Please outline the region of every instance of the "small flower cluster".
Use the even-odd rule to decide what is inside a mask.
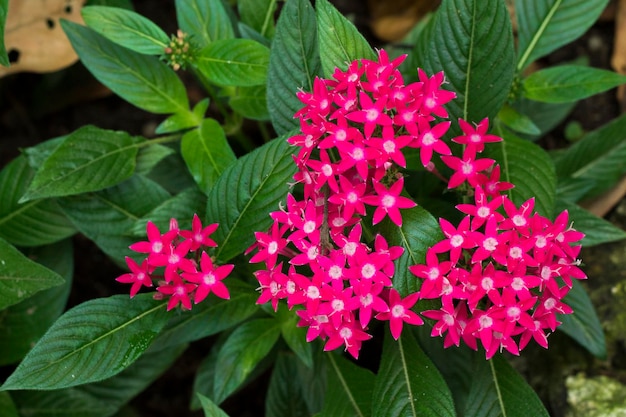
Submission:
[[[402,225],[401,209],[414,207],[416,203],[402,195],[404,179],[399,169],[407,166],[402,150],[407,147],[418,148],[423,165],[430,165],[433,153],[450,155],[449,147],[440,139],[448,129],[450,122],[433,123],[435,116],[448,117],[442,106],[455,97],[454,93],[441,89],[444,78],[442,73],[429,77],[419,69],[419,81],[405,86],[398,68],[405,56],[390,61],[384,50],[378,52],[378,61],[358,60],[351,63],[345,72],[337,68],[332,79],[315,79],[312,92],[299,92],[298,96],[305,106],[294,116],[300,119],[301,133],[288,139],[289,143],[300,148],[294,160],[298,168],[293,180],[303,184],[303,200],[288,194],[286,207],[270,214],[274,221],[268,233],[256,232],[257,242],[249,250],[257,250],[250,262],[265,262],[265,268],[256,272],[261,291],[258,303],[271,302],[275,310],[280,299],[286,299],[289,309],[298,306],[299,325],[308,327],[307,341],[319,337],[326,340],[325,351],[343,347],[356,358],[363,341],[372,337],[366,332],[371,318],[389,321],[393,337],[399,338],[404,322],[416,325],[423,324],[422,319],[410,309],[418,299],[417,293],[402,299],[392,285],[394,261],[404,253],[402,247],[390,247],[382,235],[375,236],[372,248],[361,241],[363,229],[361,222],[368,206],[373,207],[372,222],[377,224],[387,217],[398,226]],[[287,257],[289,265],[283,265],[278,256]]]
[[[180,68],[185,69],[186,65],[193,59],[192,46],[189,40],[189,36],[181,30],[179,29],[175,35],[172,35],[169,44],[164,48],[164,52],[161,56],[162,61],[163,60],[177,72]]]
[[[126,262],[130,272],[119,276],[116,280],[122,283],[132,284],[129,297],[134,297],[143,286],[152,287],[154,281],[158,282],[154,299],[169,299],[167,306],[168,311],[179,305],[188,310],[192,308],[192,297],[195,304],[204,300],[211,292],[221,299],[230,299],[229,291],[222,281],[234,269],[232,264],[217,266],[204,249],[218,246],[209,236],[218,228],[217,223],[203,227],[198,215],[194,215],[191,230],[180,230],[175,219],[171,219],[169,230],[162,234],[155,224],[149,221],[146,228],[148,240],[131,244],[130,250],[148,255],[139,265],[131,257],[126,257]]]

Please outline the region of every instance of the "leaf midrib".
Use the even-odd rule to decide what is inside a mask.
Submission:
[[[354,397],[346,381],[341,373],[331,352],[327,352],[327,354],[335,372],[343,388],[347,395],[352,407],[359,417],[365,417]]]
[[[163,48],[167,47],[166,43],[152,36],[145,32],[140,31],[131,26],[128,25],[123,22],[115,21],[117,20],[108,19],[105,17],[99,16],[104,22],[112,24],[111,26],[119,26],[123,28],[128,32],[136,36],[150,41],[156,45]]]
[[[560,6],[563,0],[556,0],[552,7],[531,39],[528,46],[520,58],[517,65],[517,70],[520,71],[523,69],[532,52],[536,46],[542,36],[546,30],[556,12]]]

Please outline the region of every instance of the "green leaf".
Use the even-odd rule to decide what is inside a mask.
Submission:
[[[10,63],[6,49],[4,41],[4,36],[6,20],[8,9],[8,0],[0,0],[0,65],[7,67],[11,64]]]
[[[61,390],[49,391],[16,391],[11,393],[15,399],[15,401],[22,416],[35,417],[101,417],[113,415],[116,411],[116,407],[112,404],[106,404],[86,393],[74,388],[70,388]]]
[[[79,129],[67,137],[52,153],[38,170],[26,192],[19,202],[23,203],[35,199],[79,194],[103,189],[117,184],[130,177],[135,169],[137,146],[134,140],[125,132],[108,131],[91,126],[86,126]]]
[[[4,390],[29,389],[58,389],[103,380],[116,374],[128,367],[146,350],[168,319],[163,301],[152,300],[152,294],[141,294],[132,299],[125,295],[119,295],[106,298],[90,300],[71,309],[61,316],[28,354],[13,373],[0,388]]]
[[[380,231],[387,240],[389,246],[400,246],[404,248],[404,253],[395,262],[395,274],[393,280],[393,287],[399,291],[404,296],[419,290],[422,280],[413,275],[408,269],[409,265],[423,264],[425,260],[427,249],[443,239],[443,234],[436,219],[427,211],[419,206],[410,209],[402,210],[402,227],[396,226],[393,222],[386,220],[382,223]]]
[[[156,143],[139,148],[138,151],[136,161],[135,173],[139,175],[148,175],[155,166],[165,158],[175,152],[172,148]]]
[[[268,103],[266,95],[266,88],[263,84],[258,86],[246,87],[238,87],[235,95],[230,98],[229,103],[230,107],[238,113],[247,118],[255,120],[263,121],[271,119],[268,110]]]
[[[262,36],[268,38],[272,38],[274,35],[274,16],[277,6],[277,0],[239,0],[237,3],[239,14],[242,22],[254,29]]]
[[[557,316],[562,323],[559,329],[570,336],[593,355],[601,359],[606,359],[607,354],[605,337],[602,326],[587,292],[581,283],[573,279],[573,286],[570,291],[562,301],[574,309],[574,314],[561,315]]]
[[[351,62],[358,59],[364,59],[376,60],[376,55],[369,44],[354,25],[349,21],[327,0],[316,0],[317,20],[317,30],[321,63],[324,75],[329,79],[337,67],[345,71]]]
[[[582,197],[596,186],[596,179],[580,178],[570,178],[560,179],[557,184],[557,196],[556,194],[557,201],[562,200],[572,202],[576,202],[582,199]]]
[[[176,0],[176,13],[179,27],[184,32],[190,35],[194,43],[200,48],[202,48],[217,40],[230,39],[234,37],[233,29],[228,15],[221,0]]]
[[[239,387],[259,362],[268,354],[280,335],[280,325],[278,321],[272,318],[270,319],[256,319],[245,323],[238,327],[229,337],[219,352],[215,371],[214,400],[218,405]]]
[[[209,99],[205,98],[197,103],[191,112],[183,113],[177,113],[170,116],[158,125],[154,132],[157,134],[163,134],[181,131],[190,128],[196,127],[204,120],[209,104]]]
[[[82,62],[93,75],[102,83],[122,98],[141,109],[157,114],[170,113],[189,113],[189,106],[185,88],[182,82],[175,73],[156,57],[143,55],[118,45],[112,42],[88,28],[69,21],[61,20],[61,24]]]
[[[319,55],[316,16],[309,0],[292,0],[285,3],[278,20],[276,28],[276,34],[271,48],[267,84],[267,105],[272,123],[277,133],[282,134],[300,126],[298,121],[293,116],[303,105],[296,95],[298,90],[313,91],[313,78],[321,72],[321,63]]]
[[[254,231],[264,231],[271,223],[269,212],[276,210],[280,201],[285,198],[288,190],[287,184],[296,170],[292,157],[293,148],[288,144],[284,136],[273,140],[239,159],[228,167],[215,184],[208,196],[207,211],[207,219],[220,225],[213,236],[219,245],[214,252],[219,262],[224,263],[241,253],[254,242]]]
[[[38,263],[48,268],[61,276],[66,280],[63,284],[39,292],[20,302],[5,309],[0,314],[0,366],[20,361],[65,309],[66,304],[71,288],[74,263],[72,241],[67,239],[51,245],[38,247],[27,251],[25,255],[32,259],[36,259]]]
[[[531,198],[535,198],[535,210],[542,215],[551,218],[554,212],[556,185],[556,178],[554,165],[551,159],[543,149],[528,141],[521,139],[504,129],[498,128],[495,133],[503,138],[502,142],[491,145],[485,149],[485,156],[496,160],[501,168],[501,175],[500,180],[513,183],[516,187],[508,191],[509,196],[515,204],[519,205]]]
[[[228,417],[228,415],[218,406],[208,398],[197,392],[196,395],[199,399],[204,413],[205,417]]]
[[[514,108],[507,104],[506,104],[499,110],[498,116],[499,120],[508,127],[517,132],[530,135],[538,135],[542,132],[528,116],[519,112]]]
[[[462,118],[469,122],[478,122],[486,117],[494,118],[507,98],[509,93],[514,73],[514,53],[512,29],[509,15],[504,0],[451,0],[443,3],[420,37],[414,51],[418,58],[419,64],[429,76],[443,70],[448,83],[448,88],[457,93],[457,98],[446,105],[451,120]],[[453,130],[458,130],[454,124]]]
[[[572,221],[576,230],[583,232],[585,236],[581,242],[584,247],[594,246],[603,243],[620,240],[626,238],[626,231],[622,230],[606,220],[599,217],[582,208],[574,203],[562,200],[557,200],[557,211],[568,210],[570,223]]]
[[[493,359],[486,361],[479,352],[474,355],[472,382],[465,409],[461,415],[468,417],[525,417],[529,416],[540,417],[549,417],[542,403],[530,386],[524,380],[506,361],[502,356],[496,355]]]
[[[520,71],[537,59],[580,37],[597,19],[608,3],[608,0],[589,1],[585,0],[529,0],[529,1],[515,1],[515,9],[518,25],[518,55],[517,70]]]
[[[530,136],[533,140],[544,135],[549,132],[565,120],[574,108],[577,102],[561,103],[546,103],[530,100],[522,97],[511,106],[521,114],[527,116],[540,131],[539,134]]]
[[[308,417],[311,415],[308,410],[306,403],[303,397],[303,392],[307,387],[294,382],[298,377],[298,361],[294,355],[282,353],[278,355],[272,371],[265,403],[265,415],[276,417]]]
[[[3,412],[3,417],[19,417],[17,409],[11,397],[8,392],[0,392],[0,408]],[[0,30],[4,30],[1,27]]]
[[[108,39],[118,44],[141,54],[154,55],[159,55],[163,53],[169,42],[169,38],[166,33],[150,20],[141,15],[130,10],[115,7],[99,6],[86,6],[81,9],[81,13],[86,25]]]
[[[18,203],[34,177],[35,173],[28,165],[25,156],[19,156],[0,171],[0,237],[17,246],[35,246],[44,245],[61,240],[74,234],[76,230],[63,213],[55,200],[46,199],[26,202],[22,204]]]
[[[181,146],[181,153],[194,179],[204,193],[208,193],[226,168],[237,159],[228,142],[224,131],[219,123],[213,119],[205,119],[198,128],[188,132],[183,136]]]
[[[277,315],[281,321],[281,335],[288,346],[307,367],[313,367],[313,356],[311,344],[306,339],[307,328],[297,326],[299,318],[293,310],[283,310]]]
[[[208,397],[212,397],[214,392],[215,374],[215,369],[219,352],[221,349],[230,333],[229,331],[220,333],[212,343],[208,354],[199,364],[194,378],[192,392],[203,395]],[[190,406],[190,410],[197,410],[201,408],[201,404],[197,396],[192,396]]]
[[[64,283],[64,279],[56,273],[29,259],[4,240],[0,239],[0,310],[12,305],[16,304],[38,292]]]
[[[197,185],[193,179],[182,157],[179,152],[175,152],[158,163],[149,174],[147,178],[156,183],[172,194],[176,194],[189,188],[197,188]]]
[[[322,410],[326,397],[325,395],[327,387],[327,362],[326,358],[327,352],[323,351],[321,341],[315,341],[310,343],[313,354],[313,366],[308,367],[301,361],[296,361],[298,372],[296,383],[301,387],[305,387],[302,393],[305,402],[311,415],[318,413]]]
[[[529,75],[524,81],[524,95],[530,99],[543,102],[556,103],[576,101],[608,90],[622,84],[626,83],[626,76],[606,70],[577,65],[561,65],[537,71]]]
[[[211,82],[221,86],[251,86],[265,84],[267,77],[267,70],[269,62],[269,48],[255,41],[248,39],[227,39],[213,42],[200,51],[196,59],[195,64],[201,73]]]
[[[381,362],[372,396],[373,416],[383,416],[387,417],[402,416],[430,416],[435,417],[456,416],[452,395],[441,374],[419,346],[411,332],[405,331],[397,341],[393,340],[388,331],[385,337]]]
[[[372,396],[374,388],[375,376],[372,372],[367,369],[360,367],[341,356],[328,352],[326,357],[327,359],[327,390],[321,415],[327,417],[350,417],[355,416],[362,417],[369,416],[372,405]]]

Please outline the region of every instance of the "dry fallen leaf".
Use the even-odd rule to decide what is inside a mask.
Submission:
[[[55,71],[66,67],[77,61],[77,56],[62,29],[60,23],[61,18],[79,23],[83,22],[80,13],[84,0],[9,0],[8,12],[5,29],[5,44],[11,63],[10,68],[0,66],[0,77],[8,74],[25,71],[42,73]]]

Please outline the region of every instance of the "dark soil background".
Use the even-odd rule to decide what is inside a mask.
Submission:
[[[67,69],[51,74],[17,74],[0,79],[0,167],[19,154],[20,150],[54,137],[67,134],[86,124],[152,137],[161,117],[142,111],[113,95],[90,76],[79,63]],[[212,340],[206,340],[192,344],[186,353],[158,380],[148,390],[132,401],[124,416],[156,417],[186,416],[199,417],[202,413],[189,411],[193,377],[200,361],[208,354]],[[103,297],[128,291],[115,283],[114,278],[122,272],[86,238],[75,236],[76,260],[75,281],[69,304],[74,305],[92,298]],[[597,22],[582,38],[541,61],[539,65],[550,65],[587,56],[591,66],[610,69],[610,59],[613,49],[614,23],[611,19]],[[613,90],[579,103],[569,118],[558,126],[543,142],[547,148],[566,146],[564,131],[572,121],[579,123],[583,131],[592,130],[620,115],[620,108]],[[232,416],[258,416],[264,413],[263,400],[268,380],[267,373],[256,382],[226,402],[223,407]],[[133,0],[136,11],[148,17],[170,34],[177,30],[173,0]],[[350,17],[374,46],[384,46],[384,42],[376,37],[370,27],[372,17],[365,1],[335,0],[335,4],[344,14]],[[528,362],[521,361],[516,365],[537,388],[554,416],[563,416],[565,392],[563,387],[559,390],[547,390],[542,378]],[[189,75],[183,74],[192,103],[204,97],[204,93]],[[607,264],[601,257],[608,251],[604,244],[599,250],[593,249],[583,254],[586,261],[597,259],[602,266]],[[583,362],[575,369],[588,371],[595,361],[582,353]],[[610,373],[612,362],[602,363],[604,373]],[[608,216],[618,222],[624,219],[614,211]],[[594,270],[592,277],[604,275],[605,270]],[[615,266],[614,274],[619,274],[619,266]],[[601,303],[608,295],[599,295]],[[619,367],[626,369],[623,363]]]

